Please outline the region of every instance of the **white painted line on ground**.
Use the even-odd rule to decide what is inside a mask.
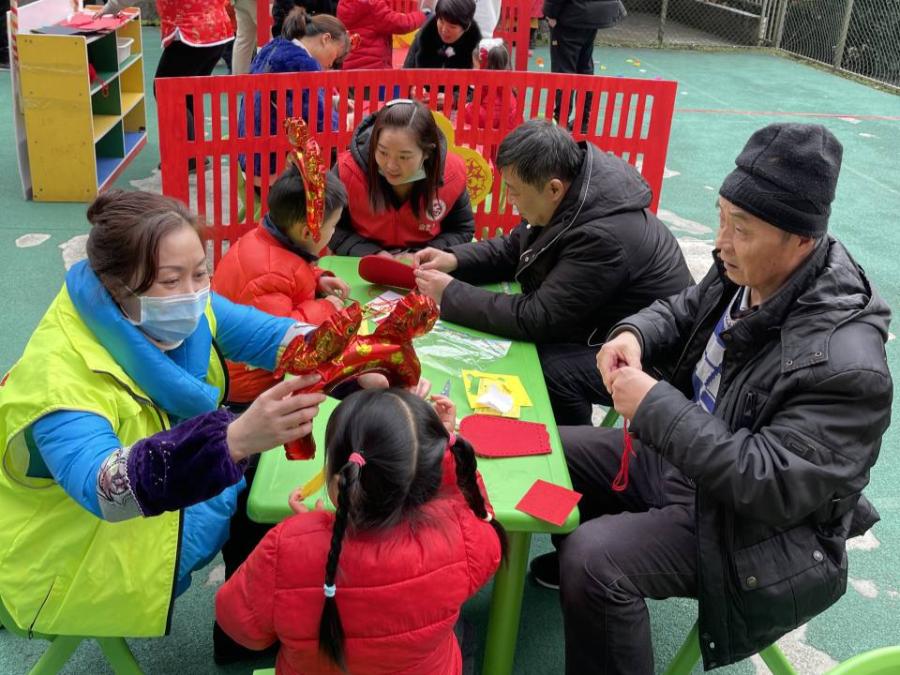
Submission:
[[[65,269],[67,270],[75,263],[87,257],[86,250],[86,246],[88,235],[84,234],[75,236],[58,246],[61,251]]]
[[[786,635],[777,643],[797,672],[806,675],[817,675],[825,673],[838,664],[830,655],[806,643],[806,637],[807,625],[805,624]],[[770,675],[770,671],[759,655],[753,655],[752,660],[757,675]]]
[[[862,596],[869,599],[873,599],[877,597],[879,593],[877,586],[873,581],[848,578],[849,584]]]
[[[19,248],[28,248],[37,246],[45,242],[51,238],[50,234],[29,233],[18,237],[15,241],[15,245]]]

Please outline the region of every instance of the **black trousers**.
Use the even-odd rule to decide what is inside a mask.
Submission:
[[[562,343],[538,345],[538,353],[557,425],[591,425],[592,403],[611,405],[611,399],[606,391],[596,365],[596,357],[599,347],[589,347],[583,344]]]
[[[593,49],[597,31],[593,29],[587,29],[565,26],[558,24],[551,29],[551,45],[550,49],[551,67],[551,72],[558,73],[567,73],[592,75],[594,72]],[[593,96],[592,92],[587,92],[583,100],[583,120],[587,119]],[[562,92],[556,93],[553,117],[558,123],[561,110]],[[581,133],[587,133],[587,126],[583,123]],[[574,119],[574,111],[570,108],[569,113]]]
[[[223,54],[226,44],[200,47],[189,46],[179,41],[174,41],[164,48],[158,64],[154,80],[170,77],[201,76],[206,76],[210,75]],[[187,110],[188,139],[194,140],[193,98],[188,96],[186,104]]]
[[[637,456],[631,459],[628,487],[621,494],[609,488],[619,468],[623,447],[623,430],[586,427],[562,427],[559,431],[574,489],[584,495],[579,505],[582,524],[569,536],[557,542],[560,550],[560,598],[564,616],[566,672],[571,675],[615,674],[652,675],[654,667],[649,617],[644,598],[697,597],[697,548],[694,517],[694,488],[690,481],[653,451],[642,449],[637,441],[633,442]]]

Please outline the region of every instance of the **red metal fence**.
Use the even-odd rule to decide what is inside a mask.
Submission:
[[[184,200],[209,226],[215,262],[228,244],[255,225],[252,207],[240,218],[241,206],[258,200],[265,207],[270,180],[282,170],[288,145],[281,122],[287,115],[287,99],[291,97],[297,115],[304,95],[308,98],[307,119],[315,130],[315,120],[332,121],[334,111],[340,121],[335,129],[327,122],[316,136],[327,158],[347,148],[357,122],[398,93],[406,96],[439,82],[448,94],[440,99],[432,94],[429,106],[444,113],[454,125],[456,144],[479,150],[487,159],[495,156],[497,146],[512,128],[506,114],[495,117],[494,105],[486,105],[486,118],[480,122],[476,113],[467,124],[464,107],[471,104],[477,111],[485,94],[500,96],[502,110],[513,96],[524,119],[552,116],[557,92],[560,99],[560,120],[570,120],[576,140],[588,140],[637,166],[653,190],[653,210],[658,206],[677,84],[667,81],[524,72],[470,71],[376,70],[360,71],[160,79],[156,84],[164,194]],[[474,209],[479,238],[512,229],[520,220],[500,196],[501,183],[496,168],[491,195]],[[247,104],[244,129],[238,124],[242,101],[252,101],[256,95],[261,102],[259,113]],[[187,98],[193,98],[195,126],[189,140],[185,110]],[[239,156],[246,157],[246,180],[239,164]],[[316,96],[320,88],[326,92],[323,107]],[[254,196],[254,183],[258,184],[260,195]],[[355,120],[347,118],[352,105]]]

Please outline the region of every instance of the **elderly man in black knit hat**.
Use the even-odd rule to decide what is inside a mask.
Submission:
[[[745,659],[830,606],[847,590],[846,539],[868,530],[879,516],[862,494],[890,420],[892,385],[885,354],[890,313],[861,268],[827,229],[843,148],[830,131],[818,125],[774,124],[753,133],[721,188],[714,265],[701,283],[625,319],[613,328],[598,356],[598,369],[634,440],[630,470],[623,461],[623,430],[560,428],[574,488],[583,493],[581,527],[559,544],[559,552],[533,560],[532,571],[538,581],[559,583],[565,623],[567,673],[653,673],[654,665],[645,598],[698,597],[700,647],[706,669]],[[610,484],[623,465],[630,476],[624,491],[611,491]]]

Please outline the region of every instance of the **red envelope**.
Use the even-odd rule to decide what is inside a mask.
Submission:
[[[369,255],[360,259],[358,270],[360,277],[369,282],[381,285],[392,286],[407,289],[412,289],[416,287],[415,277],[413,267],[393,259],[377,255]]]
[[[545,425],[539,423],[527,422],[498,416],[473,414],[466,417],[460,422],[460,434],[473,445],[477,455],[485,457],[514,457],[547,454],[551,453],[550,440]]]
[[[552,523],[557,526],[561,526],[583,496],[579,493],[545,481],[538,479],[514,508],[541,520]]]

